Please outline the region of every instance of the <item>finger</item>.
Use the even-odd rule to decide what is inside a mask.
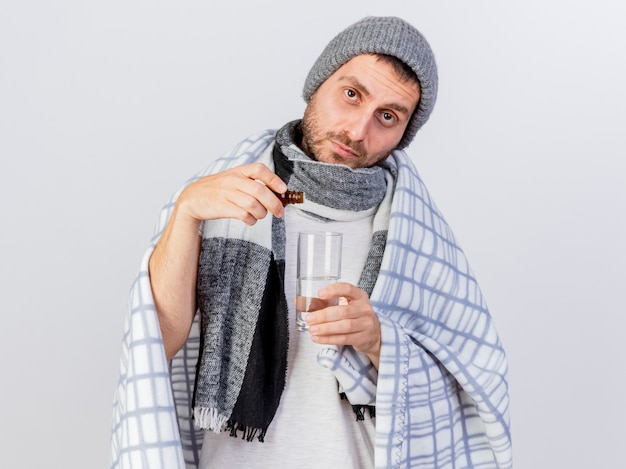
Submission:
[[[338,282],[336,283],[330,284],[321,289],[318,293],[319,297],[324,299],[335,298],[345,298],[351,300],[357,300],[363,298],[369,298],[366,292],[359,288],[347,282]]]
[[[359,325],[358,321],[350,319],[344,319],[346,320],[330,321],[326,321],[318,323],[309,324],[309,331],[312,335],[327,336],[346,335],[357,334],[363,332],[364,328]]]
[[[310,326],[320,326],[314,330],[322,334],[353,333],[378,329],[378,320],[372,309],[361,304],[357,305],[354,303],[350,305],[329,307],[307,314],[306,321]]]
[[[266,186],[269,190],[275,194],[282,194],[286,192],[288,188],[285,182],[276,174],[263,164],[259,163],[252,163],[254,164],[246,165],[241,167],[244,175]],[[273,205],[275,201],[269,198],[271,205]],[[282,208],[282,203],[280,205]]]
[[[277,196],[277,194],[283,194],[287,189],[286,184],[276,175],[263,165],[258,165],[265,169],[257,172],[252,171],[245,174],[260,176],[253,179],[247,176],[247,180],[254,182],[254,185],[249,185],[246,180],[245,190],[256,198],[262,204],[264,208],[275,216],[282,217],[284,213],[284,206]]]
[[[346,332],[338,331],[334,333],[323,333],[320,331],[311,330],[309,327],[309,332],[311,336],[311,340],[316,343],[322,344],[345,345],[352,345],[356,350],[363,351],[370,348],[371,344],[375,342],[375,339],[371,337],[366,331]]]
[[[251,179],[260,181],[274,191],[274,192],[283,193],[287,190],[287,185],[272,171],[265,165],[261,163],[252,163],[252,164],[241,166],[242,174]]]
[[[306,312],[310,313],[318,311],[328,307],[329,305],[328,301],[313,297],[309,297],[298,295],[295,300],[297,310]]]
[[[335,322],[325,323],[309,326],[309,332],[313,341],[317,343],[325,344],[346,345],[352,345],[357,350],[366,352],[373,349],[375,345],[380,343],[380,334],[374,323],[369,321],[363,322],[355,320],[344,320]]]
[[[269,187],[262,184],[257,183],[257,190],[255,195],[260,203],[262,204],[267,211],[271,212],[274,216],[278,217],[282,217],[284,213],[284,206],[281,200],[277,196],[278,192],[272,191]]]
[[[259,179],[253,179],[243,175],[247,173],[240,173],[239,176],[230,182],[231,186],[234,190],[231,196],[231,201],[240,207],[250,212],[256,219],[260,219],[267,215],[268,211],[279,218],[284,214],[284,209],[283,205],[274,192]]]
[[[250,194],[247,190],[255,191],[257,188],[254,187],[250,188],[242,187],[241,190],[237,190],[229,194],[228,199],[231,203],[255,219],[254,221],[259,220],[267,216],[268,210],[258,198],[260,196],[256,194]],[[253,183],[256,187],[260,184]]]

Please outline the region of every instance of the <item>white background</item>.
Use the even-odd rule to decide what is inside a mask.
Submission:
[[[472,262],[509,355],[515,461],[517,468],[622,468],[626,413],[622,386],[624,369],[626,197],[625,165],[626,4],[621,0],[430,1],[318,0],[314,2],[274,1],[138,1],[4,1],[0,5],[0,279],[1,299],[0,356],[2,360],[0,466],[4,468],[58,467],[67,468],[108,467],[109,426],[128,291],[163,203],[185,180],[246,135],[302,116],[301,86],[310,66],[332,35],[367,14],[404,16],[428,37],[440,65],[440,95],[434,114],[408,150]]]

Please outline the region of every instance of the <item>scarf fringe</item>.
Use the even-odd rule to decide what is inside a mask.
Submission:
[[[216,408],[209,408],[202,407],[193,409],[193,417],[197,427],[207,430],[211,430],[215,432],[220,432],[228,422],[228,418],[220,414]]]
[[[230,437],[238,437],[238,432],[242,432],[241,439],[251,443],[256,437],[259,442],[263,443],[266,433],[267,429],[248,427],[240,423],[233,422],[229,420],[226,425],[226,431],[230,431]]]
[[[365,420],[364,415],[364,410],[366,410],[367,409],[371,418],[375,418],[375,406],[367,405],[352,405],[352,408],[356,416],[356,420],[359,421],[363,421]]]
[[[371,419],[376,417],[376,407],[371,405],[352,405],[353,412],[355,413],[356,419],[358,421],[365,421],[364,412],[366,409],[369,413]],[[339,397],[343,400],[346,399],[347,401],[347,396],[345,392],[341,392]]]

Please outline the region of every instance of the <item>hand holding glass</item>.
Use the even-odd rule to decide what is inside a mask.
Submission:
[[[297,257],[296,315],[296,330],[301,331],[308,331],[308,325],[305,320],[308,313],[333,305],[338,305],[338,299],[321,300],[318,296],[318,291],[327,285],[338,281],[341,274],[342,234],[334,232],[302,232],[298,234]]]

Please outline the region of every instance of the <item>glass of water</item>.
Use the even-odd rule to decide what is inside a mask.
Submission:
[[[342,234],[337,232],[300,232],[298,235],[297,256],[296,314],[296,330],[301,331],[308,331],[308,324],[304,321],[308,313],[333,305],[338,304],[338,299],[322,300],[318,298],[318,291],[326,285],[339,281],[341,274],[342,240]]]

